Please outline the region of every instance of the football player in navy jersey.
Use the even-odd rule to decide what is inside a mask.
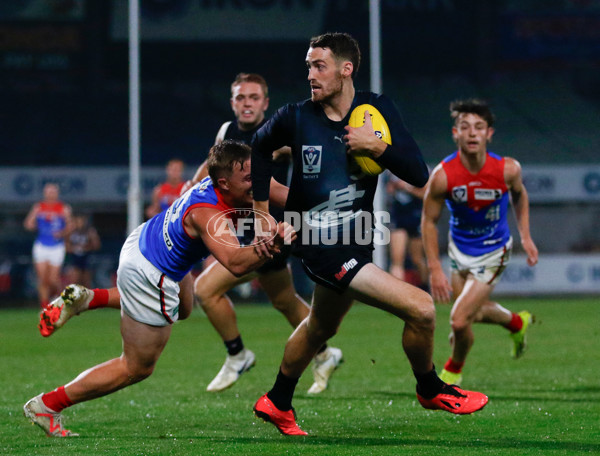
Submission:
[[[538,251],[530,235],[528,194],[522,180],[520,163],[511,157],[501,157],[486,150],[493,134],[494,115],[486,102],[478,99],[457,100],[450,105],[451,116],[454,121],[452,135],[459,149],[443,160],[434,170],[426,192],[422,218],[422,231],[430,275],[431,292],[437,301],[449,303],[452,293],[455,300],[451,314],[451,333],[452,353],[440,375],[443,380],[459,385],[462,380],[462,369],[469,351],[474,342],[472,324],[478,322],[502,325],[511,332],[513,358],[520,358],[526,346],[526,331],[534,319],[528,311],[515,313],[490,300],[490,296],[509,260],[512,248],[512,240],[507,219],[509,193],[514,206],[521,242],[530,267],[538,262]],[[439,254],[437,223],[445,202],[451,214],[448,254],[451,260],[451,287],[442,269]]]
[[[227,294],[232,288],[256,278],[276,309],[280,311],[294,328],[309,314],[309,306],[296,292],[288,263],[289,249],[285,249],[271,260],[252,273],[241,277],[236,277],[219,262],[213,262],[197,277],[194,286],[194,292],[211,323],[221,337],[227,350],[227,357],[221,369],[207,387],[207,391],[218,392],[230,387],[248,370],[255,364],[255,354],[244,346],[238,325],[234,306]],[[231,97],[230,101],[236,120],[225,122],[219,130],[215,141],[216,145],[225,139],[239,140],[249,145],[253,135],[265,122],[265,113],[269,106],[268,89],[267,83],[261,75],[253,73],[239,73],[231,85]],[[330,376],[342,361],[342,353],[340,349],[324,344],[314,358],[313,367],[314,382],[307,392],[317,394],[327,389]],[[273,173],[272,177],[281,184],[287,185],[290,156],[290,147],[282,147],[274,152]],[[207,175],[206,161],[198,169],[190,185],[200,181]],[[271,208],[270,213],[278,221],[283,220],[283,210],[279,208]]]
[[[306,435],[295,421],[292,399],[298,380],[321,345],[334,335],[354,299],[387,311],[405,320],[402,344],[416,377],[418,399],[425,408],[440,409],[459,414],[472,413],[487,404],[487,396],[453,387],[439,379],[432,361],[435,310],[432,298],[425,292],[396,278],[374,265],[372,261],[373,237],[373,200],[378,178],[364,175],[355,165],[352,155],[358,152],[370,154],[379,164],[412,185],[423,188],[428,178],[428,170],[418,147],[406,129],[396,107],[386,96],[355,90],[353,80],[361,61],[358,43],[348,34],[328,33],[311,39],[306,59],[312,99],[282,107],[255,135],[252,144],[254,210],[267,211],[272,162],[272,151],[286,145],[292,147],[293,173],[286,208],[286,217],[292,217],[299,230],[296,250],[309,277],[316,283],[310,314],[295,330],[286,345],[283,360],[273,388],[256,402],[253,409],[259,417],[274,424],[281,433],[288,435]],[[364,112],[365,124],[359,128],[348,127],[348,121],[353,108],[363,104],[371,104],[382,114],[390,129],[392,146],[387,144],[375,135],[368,111]]]
[[[289,225],[282,222],[272,232],[276,245],[266,255],[251,248],[240,248],[236,237],[223,226],[229,226],[228,217],[235,212],[234,208],[250,207],[252,202],[250,159],[250,147],[238,142],[226,141],[211,148],[208,162],[210,176],[190,189],[165,210],[138,227],[128,237],[121,251],[117,276],[117,285],[121,303],[121,332],[123,343],[123,352],[121,356],[86,370],[69,383],[50,392],[37,395],[24,405],[25,416],[44,430],[48,436],[65,437],[78,435],[63,427],[61,411],[71,405],[107,395],[141,381],[150,376],[170,336],[172,324],[179,319],[187,318],[192,311],[192,278],[189,272],[194,264],[211,253],[235,275],[241,276],[258,267],[281,248],[285,236],[295,236]],[[279,203],[284,203],[287,193],[285,186],[279,186],[276,192]]]

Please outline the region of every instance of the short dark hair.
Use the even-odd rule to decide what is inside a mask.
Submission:
[[[328,48],[330,49],[336,60],[349,60],[353,65],[353,71],[350,77],[354,78],[358,71],[360,65],[361,57],[360,49],[357,40],[347,33],[330,32],[311,38],[310,43],[310,47],[315,48],[315,47]]]
[[[268,86],[265,79],[260,75],[256,73],[239,73],[236,77],[231,85],[231,93],[233,94],[234,87],[246,82],[256,83],[260,85],[263,91],[265,98],[268,98]]]
[[[218,179],[222,177],[230,177],[233,171],[234,165],[238,162],[243,169],[244,163],[251,157],[251,148],[242,142],[231,140],[225,140],[220,143],[213,146],[210,150],[207,160],[208,173],[214,185],[217,186]]]
[[[451,118],[454,120],[455,124],[461,114],[469,113],[478,115],[486,121],[489,127],[492,127],[495,121],[495,117],[487,101],[477,98],[456,100],[450,103],[450,108]]]

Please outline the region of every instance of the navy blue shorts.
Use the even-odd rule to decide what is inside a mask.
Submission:
[[[401,205],[395,202],[391,207],[391,214],[390,228],[393,230],[398,230],[403,229],[407,231],[408,235],[412,238],[420,236],[421,209],[421,205]]]
[[[89,255],[85,254],[86,255],[78,255],[72,254],[68,256],[67,262],[72,266],[82,270],[87,270],[88,268],[88,263]]]
[[[372,248],[369,246],[347,246],[342,248],[315,249],[301,254],[303,268],[312,281],[318,284],[341,293],[345,292],[355,275],[367,264],[372,262]]]

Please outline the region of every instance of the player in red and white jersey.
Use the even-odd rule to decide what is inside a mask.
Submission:
[[[24,228],[30,231],[37,231],[37,236],[33,246],[32,256],[38,281],[38,296],[42,309],[48,304],[51,297],[59,293],[62,287],[60,276],[61,270],[65,257],[65,237],[71,227],[71,207],[59,200],[59,188],[57,184],[47,183],[43,189],[43,201],[35,203],[24,220]]]
[[[451,132],[459,150],[443,160],[433,171],[426,191],[422,219],[422,232],[430,274],[431,295],[439,302],[449,302],[452,294],[455,300],[451,314],[451,332],[452,354],[446,363],[440,377],[448,383],[459,384],[462,380],[462,369],[474,339],[472,324],[480,322],[502,325],[509,330],[513,342],[512,355],[516,358],[521,356],[526,346],[526,331],[534,319],[528,311],[515,313],[490,300],[490,296],[509,260],[513,241],[508,227],[507,215],[510,195],[515,211],[520,238],[530,267],[538,262],[538,251],[530,235],[528,195],[522,180],[520,163],[512,158],[499,156],[486,150],[493,134],[494,115],[486,103],[477,99],[454,101],[450,106],[454,125]],[[450,284],[442,269],[439,254],[437,223],[445,202],[450,211],[449,254],[452,269]]]
[[[165,169],[167,178],[165,182],[156,186],[153,191],[151,204],[146,209],[145,213],[148,219],[168,208],[181,194],[185,182],[183,178],[184,164],[182,160],[178,159],[172,159],[168,161]]]

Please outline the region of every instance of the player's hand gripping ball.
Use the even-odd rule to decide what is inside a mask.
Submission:
[[[375,134],[386,143],[391,145],[391,135],[387,123],[380,112],[373,106],[369,104],[361,104],[352,111],[349,121],[349,126],[355,128],[362,127],[365,122],[364,117],[367,110],[371,117],[371,121]],[[377,163],[368,152],[359,152],[353,155],[357,164],[366,175],[374,176],[383,172],[384,168]]]

